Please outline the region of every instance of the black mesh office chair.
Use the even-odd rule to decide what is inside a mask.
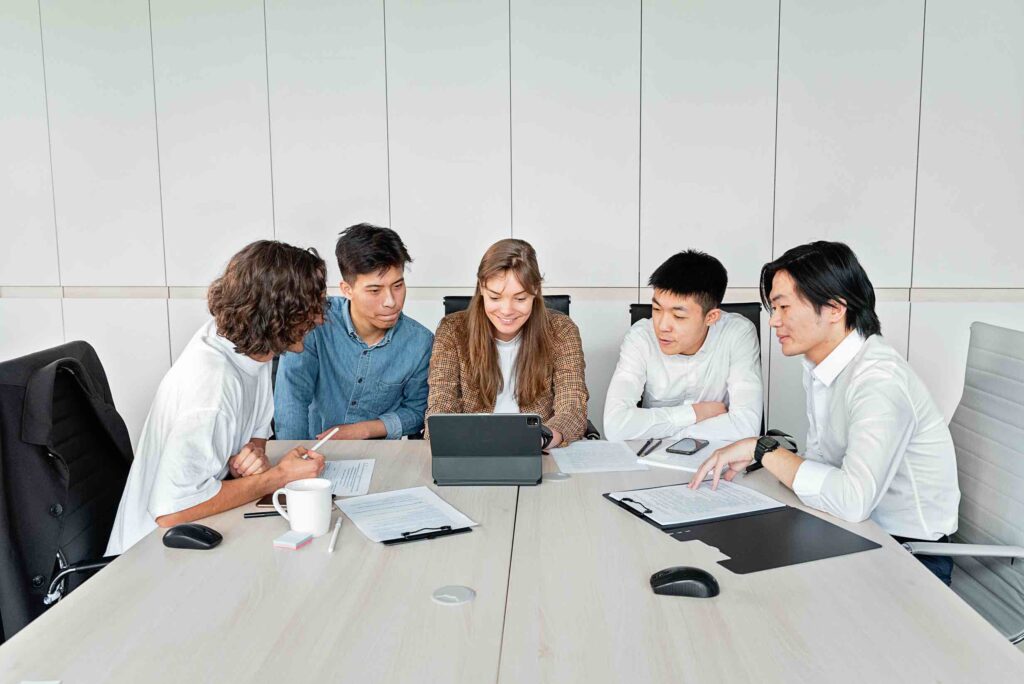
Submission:
[[[749,303],[724,303],[719,307],[722,311],[739,314],[751,321],[755,328],[760,349],[761,335],[760,315],[761,309],[761,304],[757,302]],[[636,303],[629,306],[631,325],[642,319],[648,319],[652,317],[652,304],[646,304]],[[761,434],[765,434],[765,418],[762,414],[761,427]]]
[[[569,316],[571,299],[569,295],[543,295],[545,306],[550,309],[557,311]],[[467,309],[471,299],[471,296],[444,296],[443,303],[446,315]],[[588,418],[586,431],[584,435],[584,439],[600,439],[602,435]]]
[[[112,560],[103,557],[133,457],[127,428],[114,406],[105,372],[93,348],[85,342],[72,343],[0,363],[0,549],[0,622],[3,628],[0,643],[14,634]]]

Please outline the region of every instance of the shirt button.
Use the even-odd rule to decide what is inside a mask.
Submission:
[[[354,406],[358,405],[357,404],[357,401],[351,401],[351,405]]]
[[[364,356],[368,354],[368,350],[364,350],[362,353],[363,356],[364,354]]]
[[[356,382],[361,384],[363,382],[363,378],[358,378]]]
[[[61,504],[55,502],[49,509],[50,516],[57,517],[61,516],[63,512],[63,508]]]
[[[45,580],[44,575],[37,575],[32,578],[31,582],[33,587],[38,588],[42,586]]]

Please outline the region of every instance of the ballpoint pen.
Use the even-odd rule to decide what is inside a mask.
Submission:
[[[654,438],[649,438],[637,453],[638,456],[640,457],[644,456],[647,449],[652,443],[654,440]]]
[[[341,528],[342,522],[342,517],[340,513],[339,513],[332,535],[328,549],[328,553],[332,553],[334,552],[338,536]]]
[[[340,429],[340,426],[334,428],[329,432],[318,442],[310,449],[308,451],[315,451],[321,447],[328,441],[332,438],[335,433]],[[308,457],[305,453],[302,457],[304,460],[308,460]]]

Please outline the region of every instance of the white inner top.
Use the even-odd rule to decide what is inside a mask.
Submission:
[[[494,410],[494,414],[505,413],[517,414],[521,412],[516,398],[515,365],[521,343],[521,333],[510,341],[496,340],[499,364],[503,380],[503,387],[496,398]]]

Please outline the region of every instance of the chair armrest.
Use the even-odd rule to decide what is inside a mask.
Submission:
[[[59,572],[52,580],[47,593],[43,600],[44,605],[48,606],[59,600],[62,596],[64,588],[60,588],[61,582],[67,577],[75,573],[91,571],[101,569],[119,556],[109,556],[100,559],[86,560],[70,565]]]
[[[937,555],[946,556],[993,557],[1024,558],[1024,547],[1005,545],[990,545],[951,543],[927,542],[915,542],[903,542],[902,546],[914,555],[920,555],[933,556]]]

